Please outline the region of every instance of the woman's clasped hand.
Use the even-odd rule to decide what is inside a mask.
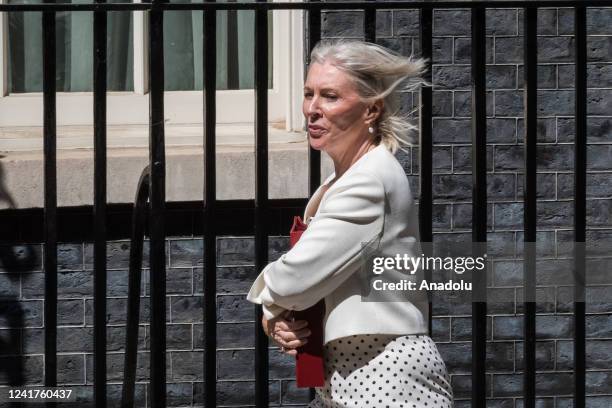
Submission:
[[[281,348],[281,352],[293,356],[297,356],[297,348],[301,347],[308,342],[307,338],[311,333],[306,320],[300,320],[294,321],[291,317],[291,311],[287,310],[275,318],[269,320],[262,316],[262,324],[264,332]]]

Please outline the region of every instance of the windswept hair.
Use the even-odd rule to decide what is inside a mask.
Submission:
[[[311,51],[310,63],[323,63],[328,62],[348,74],[356,86],[357,92],[365,103],[371,103],[379,99],[383,99],[384,107],[374,126],[377,139],[382,143],[394,154],[399,148],[405,151],[400,145],[409,145],[415,142],[414,132],[419,128],[410,122],[407,115],[400,112],[400,93],[416,90],[419,86],[426,83],[421,77],[427,68],[427,60],[420,58],[406,57],[377,44],[355,40],[336,39],[320,41]]]

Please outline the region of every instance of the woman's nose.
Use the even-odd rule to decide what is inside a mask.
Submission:
[[[307,112],[308,116],[317,115],[320,111],[319,103],[319,99],[315,96],[310,101],[307,106]]]

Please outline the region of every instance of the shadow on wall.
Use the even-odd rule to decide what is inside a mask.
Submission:
[[[37,254],[33,247],[28,245],[14,245],[6,243],[0,246],[0,269],[3,273],[5,282],[0,289],[0,326],[9,330],[1,330],[5,334],[0,336],[0,378],[4,378],[2,382],[12,386],[18,386],[25,384],[24,369],[24,359],[22,355],[20,329],[24,327],[24,311],[19,300],[19,284],[22,273],[31,271],[33,265],[38,264]],[[6,190],[4,182],[4,172],[0,162],[0,201],[8,203],[9,208],[15,208],[14,202]]]

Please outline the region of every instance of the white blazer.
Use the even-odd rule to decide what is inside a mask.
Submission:
[[[361,301],[364,275],[356,272],[361,270],[363,243],[379,241],[379,249],[384,256],[394,257],[398,252],[397,242],[411,242],[410,247],[402,246],[402,252],[417,257],[421,255],[418,227],[418,214],[405,172],[395,157],[382,143],[359,158],[323,195],[318,208],[300,239],[293,248],[263,269],[251,287],[246,299],[251,302],[263,305],[263,313],[269,320],[286,310],[304,310],[325,298],[324,343],[349,335],[378,333],[391,334],[427,334],[428,305],[427,295],[422,292],[403,292],[404,300],[379,302]],[[313,200],[321,191],[320,186],[307,205],[304,216]],[[324,186],[335,177],[333,172],[325,181]]]

